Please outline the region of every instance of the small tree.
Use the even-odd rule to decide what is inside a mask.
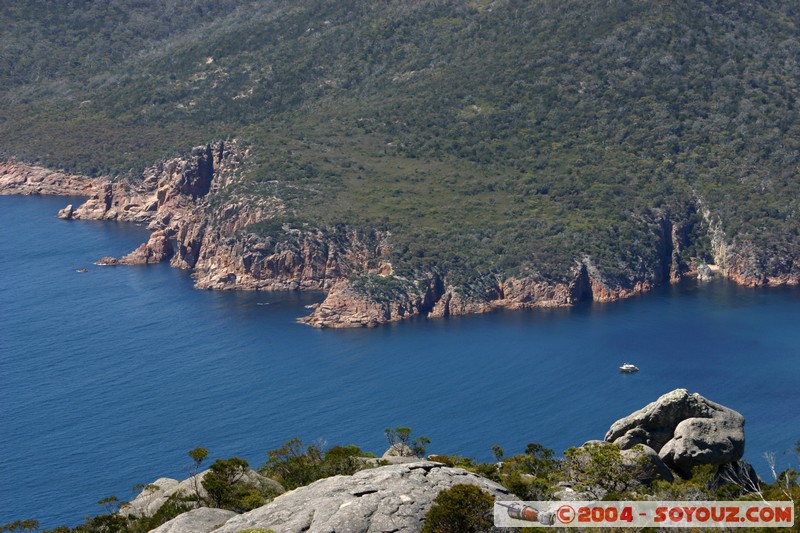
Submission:
[[[440,492],[434,500],[432,506],[426,516],[421,533],[478,533],[488,531],[493,527],[493,513],[494,497],[474,485],[458,484]]]
[[[193,480],[195,490],[195,494],[199,501],[201,499],[197,475],[199,473],[201,465],[208,455],[208,450],[202,447],[198,447],[188,452],[188,454],[193,461],[192,465],[189,469],[190,476]]]
[[[218,459],[211,466],[208,473],[204,477],[202,481],[203,486],[207,492],[211,501],[216,507],[225,508],[235,503],[236,489],[235,485],[245,474],[249,467],[248,461],[240,458],[234,457],[226,460]]]
[[[552,492],[551,488],[556,480],[554,478],[559,469],[559,462],[555,459],[553,450],[547,448],[537,443],[532,443],[527,446],[524,454],[518,454],[504,459],[501,468],[496,476],[498,482],[506,487],[523,500],[547,500]]]
[[[501,446],[497,444],[496,444],[492,446],[492,451],[493,455],[498,462],[502,460],[505,454],[505,452]]]
[[[268,452],[268,462],[260,468],[261,473],[278,481],[287,489],[291,489],[306,485],[319,479],[336,475],[350,475],[366,466],[359,458],[362,454],[361,449],[354,445],[344,446],[335,446],[322,453],[318,445],[309,445],[305,447],[300,439],[291,439],[280,448]]]
[[[26,531],[31,532],[39,528],[39,522],[36,520],[29,519],[31,520],[16,521],[2,525],[0,525],[0,532],[17,532]]]
[[[385,429],[385,435],[390,446],[390,447],[394,446],[398,444],[408,446],[408,442],[410,438],[411,433],[411,429],[406,427],[398,427],[394,429],[388,428]]]
[[[422,457],[425,455],[427,446],[431,443],[430,439],[424,436],[420,436],[413,441],[411,448],[413,453],[418,457]]]
[[[119,508],[121,503],[117,496],[110,496],[101,500],[96,503],[105,509],[108,514],[112,514],[116,512]]]
[[[421,457],[425,455],[427,445],[431,442],[427,437],[421,436],[413,441],[409,442],[411,437],[412,429],[405,427],[398,427],[394,429],[388,428],[385,429],[385,434],[391,450],[393,448],[401,452],[407,448],[417,457]]]
[[[306,485],[318,479],[319,466],[322,461],[322,453],[316,445],[309,445],[304,448],[303,442],[298,438],[289,439],[282,447],[267,452],[268,460],[260,470],[264,474],[277,480],[287,489],[291,489]]]

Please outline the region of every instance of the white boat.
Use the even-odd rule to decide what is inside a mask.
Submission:
[[[639,371],[639,368],[633,364],[629,363],[625,363],[619,367],[620,371],[624,373],[634,373]]]

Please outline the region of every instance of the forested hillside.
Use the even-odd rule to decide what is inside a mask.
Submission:
[[[251,153],[237,189],[251,195],[278,197],[287,208],[279,217],[250,226],[250,233],[277,236],[288,228],[362,228],[388,231],[395,274],[443,271],[450,286],[468,286],[471,278],[518,276],[566,281],[578,261],[587,262],[610,287],[661,282],[698,264],[728,258],[730,273],[752,284],[790,282],[797,278],[800,139],[797,102],[800,79],[800,5],[794,2],[497,0],[362,1],[122,0],[51,2],[31,0],[0,5],[0,150],[3,156],[93,175],[132,175],[160,159],[213,140],[235,139]]]

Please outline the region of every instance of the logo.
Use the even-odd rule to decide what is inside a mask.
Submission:
[[[567,505],[563,505],[558,508],[556,514],[559,521],[563,524],[569,524],[574,521],[576,515],[575,511],[571,506]]]

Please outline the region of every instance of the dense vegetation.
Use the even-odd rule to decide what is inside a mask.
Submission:
[[[340,224],[390,230],[400,270],[441,265],[470,272],[537,273],[556,278],[587,254],[609,276],[649,271],[657,261],[660,219],[694,220],[699,203],[710,208],[728,237],[741,236],[758,244],[775,269],[799,255],[796,210],[800,140],[797,101],[800,76],[800,6],[775,0],[757,2],[512,0],[332,1],[169,0],[44,2],[40,0],[0,4],[0,154],[82,172],[120,174],[214,138],[237,137],[254,149],[245,189],[256,194],[281,196],[290,208],[288,216],[321,226]],[[708,259],[709,245],[701,226],[686,254]]]
[[[640,464],[626,462],[618,446],[592,444],[566,450],[563,460],[538,443],[530,443],[523,453],[507,456],[499,445],[492,447],[497,462],[484,463],[458,456],[433,455],[428,458],[449,466],[467,469],[503,485],[522,501],[552,500],[564,482],[584,495],[584,499],[626,500],[721,501],[742,500],[793,501],[796,516],[800,509],[800,488],[797,471],[791,468],[779,473],[773,471],[773,482],[756,484],[734,476],[721,476],[716,465],[695,466],[689,479],[657,480],[642,484]],[[199,505],[243,512],[263,505],[276,496],[277,492],[256,488],[242,480],[249,467],[246,460],[233,457],[215,461],[201,482],[205,494],[196,487],[192,494],[172,495],[152,517],[125,516],[115,512],[123,503],[113,496],[97,502],[107,511],[74,528],[63,526],[43,533],[144,533]],[[288,489],[304,486],[323,478],[338,475],[350,475],[360,470],[388,464],[354,445],[332,447],[326,450],[318,445],[305,445],[298,439],[290,439],[282,447],[267,452],[268,461],[259,469],[261,473],[279,481]],[[493,498],[473,485],[455,485],[437,495],[426,519],[423,532],[449,532],[485,531],[492,523]],[[37,520],[30,519],[0,525],[0,531],[40,531]],[[407,428],[386,431],[390,447],[409,444],[411,431]],[[207,449],[198,448],[188,452],[194,463],[189,473],[196,474],[208,457]],[[135,487],[145,492],[155,488],[151,485]],[[800,460],[800,440],[794,450]],[[748,528],[741,531],[762,531],[758,528]]]

